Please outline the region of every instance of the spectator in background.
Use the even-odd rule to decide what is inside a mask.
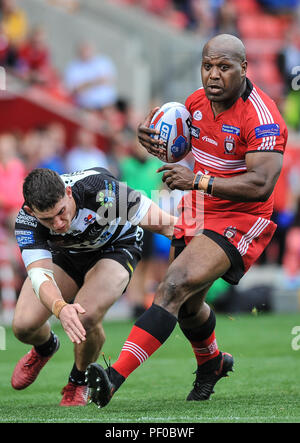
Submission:
[[[63,126],[58,124],[53,123],[39,130],[40,134],[39,159],[37,166],[39,168],[46,168],[51,169],[55,171],[59,174],[62,174],[66,172],[63,157],[65,150],[65,131]]]
[[[62,157],[64,156],[66,150],[66,146],[67,142],[66,141],[67,137],[66,130],[65,126],[61,123],[57,122],[52,122],[47,126],[48,135],[51,139],[56,147],[56,153]]]
[[[266,12],[276,14],[292,14],[296,11],[300,4],[300,0],[258,0],[258,3],[264,8]]]
[[[286,37],[283,47],[278,55],[278,65],[281,73],[282,73],[285,86],[285,95],[286,95],[283,112],[285,120],[289,126],[296,130],[300,130],[300,105],[299,94],[300,82],[299,78],[300,70],[300,35],[299,26],[296,22],[288,31]]]
[[[177,4],[174,0],[143,0],[141,3],[147,12],[154,14],[162,18],[168,24],[173,27],[181,30],[186,28],[188,24],[188,18],[181,4]]]
[[[22,187],[26,172],[24,165],[17,157],[16,149],[17,145],[16,138],[12,135],[8,133],[0,135],[0,285],[2,312],[1,323],[9,325],[11,323],[16,302],[16,289],[15,270],[20,259],[19,253],[15,247],[14,230],[15,219],[20,206],[23,202]]]
[[[84,42],[79,45],[77,49],[77,58],[67,68],[65,74],[65,84],[67,89],[73,97],[75,103],[81,107],[87,109],[102,110],[115,104],[117,100],[116,77],[116,69],[114,64],[108,56],[95,54],[95,50],[91,44]]]
[[[77,11],[79,7],[79,4],[78,0],[47,0],[49,4],[63,8],[65,10],[70,13],[73,13]]]
[[[15,0],[1,0],[0,4],[0,8],[1,20],[3,27],[5,33],[9,41],[14,47],[18,47],[22,43],[26,36],[28,25],[27,21],[27,17],[23,10],[16,6]]]
[[[169,7],[172,3],[172,0],[141,0],[140,5],[148,12],[159,16],[163,16],[164,15],[164,11],[169,8]]]
[[[238,27],[237,22],[237,14],[236,5],[234,0],[225,0],[215,12],[215,33],[221,33],[234,35],[239,37]]]
[[[20,142],[19,149],[19,154],[22,161],[26,169],[28,174],[32,169],[36,168],[39,159],[40,139],[40,135],[39,131],[35,128],[34,128],[25,133]]]
[[[102,167],[108,169],[108,164],[107,159],[105,153],[100,150],[96,145],[96,137],[94,133],[84,128],[80,128],[77,132],[76,137],[75,144],[70,151],[67,152],[65,159],[65,166],[67,172],[72,172],[80,170],[87,169],[95,167]]]
[[[6,225],[13,229],[15,218],[21,203],[23,202],[22,189],[23,180],[26,175],[26,170],[21,160],[17,156],[17,142],[15,138],[12,134],[7,133],[0,136],[0,209],[2,214],[5,214],[5,219]]]
[[[274,208],[271,220],[277,224],[277,228],[271,241],[270,245],[266,250],[259,261],[260,264],[275,263],[282,266],[286,248],[287,234],[295,222],[298,200],[300,201],[300,154],[299,156],[300,136],[289,127],[289,136],[281,173],[274,190]]]
[[[110,148],[107,153],[108,169],[118,180],[122,180],[121,177],[122,173],[120,164],[123,158],[129,155],[132,143],[132,135],[128,132],[119,132],[114,135],[111,139]]]
[[[278,62],[279,68],[283,76],[284,82],[285,82],[286,92],[289,92],[292,88],[292,83],[296,74],[292,72],[294,67],[300,66],[300,32],[298,24],[295,23],[287,32],[285,40],[282,48],[278,55]]]
[[[46,34],[45,29],[41,26],[37,26],[32,29],[27,39],[21,46],[19,50],[19,66],[18,73],[24,80],[30,83],[40,85],[47,85],[55,81],[57,74],[51,62],[51,58],[49,48],[46,39]]]
[[[194,0],[190,0],[190,20],[189,29],[194,32],[195,32],[201,36],[206,37],[211,34],[214,27],[214,15],[212,10],[211,5],[209,0],[200,0],[202,1]]]
[[[0,65],[5,67],[14,69],[17,65],[18,57],[17,51],[13,45],[10,42],[4,30],[3,24],[0,21]]]
[[[285,275],[285,284],[288,289],[300,289],[300,197],[297,203],[297,209],[295,217],[293,224],[287,233],[285,246],[285,251],[283,259],[283,267]]]

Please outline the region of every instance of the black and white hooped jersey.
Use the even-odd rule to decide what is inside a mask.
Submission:
[[[130,188],[124,183],[118,181],[105,168],[95,168],[87,170],[79,171],[69,174],[64,174],[60,176],[64,182],[66,187],[71,185],[73,197],[76,203],[77,212],[71,223],[70,229],[66,233],[58,234],[42,225],[37,218],[30,215],[22,208],[17,217],[15,227],[15,235],[20,248],[25,266],[35,261],[46,258],[52,258],[53,250],[67,250],[72,253],[93,251],[113,244],[130,242],[141,238],[143,231],[138,224],[146,214],[151,204],[151,200],[140,193]]]

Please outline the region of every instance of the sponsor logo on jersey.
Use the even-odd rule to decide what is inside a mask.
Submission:
[[[228,240],[232,241],[235,236],[237,232],[237,228],[232,226],[227,227],[224,231],[224,234],[223,234]]]
[[[200,128],[196,127],[192,125],[191,126],[191,136],[197,139],[199,139],[200,135]]]
[[[264,124],[266,125],[262,125],[255,128],[255,134],[257,139],[260,138],[266,137],[279,136],[280,134],[280,128],[279,124]]]
[[[234,134],[239,136],[240,134],[240,128],[230,125],[223,124],[222,126],[222,130],[220,131],[227,133]]]
[[[23,247],[29,245],[34,244],[34,235],[33,231],[25,230],[16,230],[15,233],[17,242],[20,247]]]
[[[96,217],[91,214],[87,215],[89,216],[84,217],[85,226],[86,225],[88,225],[92,223],[96,220]]]
[[[235,143],[235,139],[231,136],[229,136],[225,138],[224,143],[224,153],[227,154],[235,154],[236,145]]]
[[[198,121],[202,120],[203,116],[201,111],[200,110],[196,110],[193,114],[193,119]]]
[[[67,186],[73,186],[76,182],[92,175],[96,175],[100,173],[99,172],[95,170],[79,170],[81,171],[77,171],[70,173],[60,175],[61,178],[64,182],[66,187]]]
[[[218,143],[214,140],[206,136],[204,136],[203,135],[202,140],[212,144],[216,146],[218,146]]]
[[[36,227],[37,225],[37,219],[34,217],[29,215],[22,209],[21,209],[16,219],[16,223],[17,223],[33,227]]]

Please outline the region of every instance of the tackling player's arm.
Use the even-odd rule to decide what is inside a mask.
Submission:
[[[60,321],[66,333],[72,342],[80,343],[85,340],[86,333],[79,319],[78,314],[84,314],[85,310],[77,303],[73,304],[69,304],[65,302],[55,281],[53,273],[53,265],[51,259],[40,259],[28,265],[27,268],[28,275],[30,279],[35,293],[45,307],[55,315]]]
[[[152,232],[163,235],[171,239],[173,235],[174,228],[177,218],[161,209],[157,204],[152,201],[150,205],[149,209],[145,215],[139,223],[141,227]]]
[[[172,238],[174,226],[177,218],[161,209],[156,203],[146,196],[135,190],[129,187],[125,183],[119,182],[120,193],[123,188],[122,194],[127,193],[127,220],[132,224],[136,226],[137,225],[149,231],[163,235],[169,238]],[[125,198],[122,198],[122,202],[124,202]]]

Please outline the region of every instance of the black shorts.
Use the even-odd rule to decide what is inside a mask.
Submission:
[[[143,260],[149,260],[153,257],[154,249],[154,235],[152,232],[145,230],[144,229],[144,233],[142,241],[143,241],[142,250],[143,250],[142,257]]]
[[[52,251],[52,256],[53,262],[60,267],[75,281],[80,289],[83,285],[85,276],[90,269],[101,259],[111,259],[116,261],[119,263],[129,272],[130,279],[142,255],[141,242],[129,243],[119,243],[114,246],[111,245],[105,248],[93,251],[85,252],[73,253],[69,251],[60,250]]]
[[[232,285],[238,285],[239,281],[243,276],[245,272],[242,258],[239,252],[236,247],[231,244],[226,238],[219,234],[215,232],[210,230],[204,229],[203,234],[215,241],[224,251],[228,257],[231,263],[231,267],[222,277],[225,281]],[[172,244],[175,248],[175,258],[181,253],[186,246],[184,239],[184,237],[177,239],[173,236]]]

